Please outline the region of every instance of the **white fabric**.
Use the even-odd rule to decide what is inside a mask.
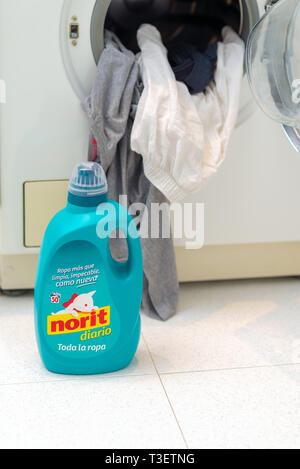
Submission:
[[[241,82],[243,73],[244,51],[244,43],[231,28],[225,27],[222,32],[224,42],[218,44],[218,58],[215,79],[203,93],[192,96],[185,84],[176,81],[175,76],[168,61],[167,51],[162,42],[160,33],[153,25],[143,25],[138,32],[138,42],[141,50],[140,63],[145,88],[139,103],[131,137],[132,149],[143,156],[145,173],[148,179],[172,202],[183,200],[188,195],[199,191],[207,180],[215,173],[225,158],[229,140],[235,125],[238,111]]]

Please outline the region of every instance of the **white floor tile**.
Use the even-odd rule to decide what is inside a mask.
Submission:
[[[300,409],[299,405],[300,389],[300,366],[293,366],[195,373],[164,375],[162,379],[184,435],[190,448],[217,449],[236,449],[257,448],[278,449],[282,448],[293,449],[300,449]]]
[[[264,280],[204,283],[183,285],[180,290],[180,302],[177,315],[165,323],[144,317],[143,324],[143,333],[159,372],[194,371],[279,364],[300,363],[300,279],[280,279],[278,280]]]
[[[131,448],[185,448],[184,442],[158,377],[154,376],[133,376],[107,379],[88,377],[80,380],[51,383],[0,386],[0,448],[65,448],[69,449],[84,448]]]
[[[0,384],[28,383],[32,382],[66,380],[71,378],[64,376],[51,374],[45,369],[42,363],[37,349],[34,326],[33,301],[33,295],[30,293],[23,296],[15,298],[0,296]],[[114,374],[119,376],[128,375],[143,375],[156,374],[153,365],[143,339],[142,339],[136,356],[130,366],[131,367]]]

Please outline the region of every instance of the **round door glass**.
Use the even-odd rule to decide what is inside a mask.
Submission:
[[[300,127],[300,0],[279,0],[266,14],[256,26],[250,35],[247,47],[247,68],[250,84],[255,97],[259,105],[268,116],[280,123],[293,127]]]

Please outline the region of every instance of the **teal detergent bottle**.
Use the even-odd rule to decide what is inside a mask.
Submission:
[[[39,350],[44,364],[49,371],[62,374],[96,374],[116,371],[129,365],[135,354],[139,343],[141,326],[140,313],[143,279],[143,267],[141,245],[136,225],[124,207],[108,199],[106,176],[101,166],[95,163],[85,163],[77,166],[70,181],[67,207],[57,214],[50,223],[45,234],[40,254],[35,292],[35,322]],[[117,230],[121,230],[126,234],[128,247],[128,260],[123,263],[116,261],[111,255],[109,238]]]

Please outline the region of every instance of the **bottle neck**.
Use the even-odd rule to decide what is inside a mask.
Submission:
[[[77,208],[79,212],[80,211],[89,211],[95,209],[101,204],[107,202],[108,198],[108,197],[107,193],[95,196],[87,197],[78,196],[73,194],[69,192],[68,195],[68,205],[70,205],[74,208]]]

